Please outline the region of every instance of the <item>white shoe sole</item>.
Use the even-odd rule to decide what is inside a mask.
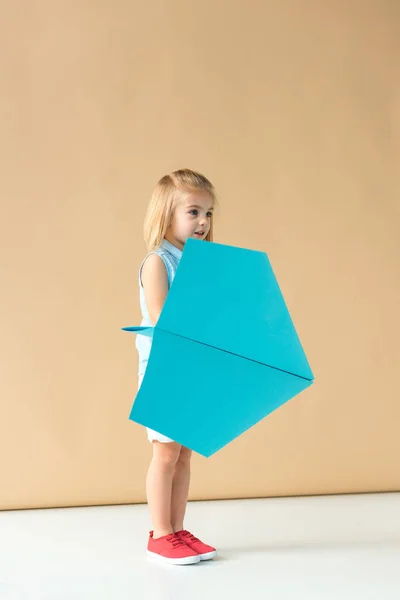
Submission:
[[[150,559],[159,561],[165,563],[169,564],[182,565],[186,565],[195,564],[199,563],[201,559],[199,555],[190,557],[179,558],[173,559],[175,558],[168,558],[156,553],[150,552],[152,551],[147,550],[147,555]]]
[[[217,556],[217,552],[215,551],[213,551],[211,552],[199,555],[201,561],[211,560]]]

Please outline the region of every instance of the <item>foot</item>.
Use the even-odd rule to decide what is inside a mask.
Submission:
[[[152,558],[171,564],[182,565],[194,564],[200,562],[200,558],[198,554],[174,534],[170,534],[154,539],[153,534],[153,530],[150,533],[147,549],[147,555]]]
[[[183,531],[176,532],[175,535],[190,548],[197,553],[201,560],[209,560],[215,558],[217,554],[216,549],[209,545],[205,544],[193,535],[187,530],[181,530]]]

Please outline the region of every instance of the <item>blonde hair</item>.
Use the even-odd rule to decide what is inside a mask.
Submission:
[[[176,171],[161,178],[154,189],[147,211],[144,224],[144,239],[149,251],[150,252],[159,247],[166,233],[176,206],[182,199],[182,194],[197,190],[205,190],[209,193],[214,204],[216,203],[216,195],[214,187],[208,179],[203,175],[189,169],[182,169]],[[207,241],[212,241],[213,235],[212,219],[211,217],[210,229],[205,239]]]

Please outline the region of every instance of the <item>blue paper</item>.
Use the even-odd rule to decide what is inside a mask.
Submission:
[[[266,253],[208,242],[188,239],[172,285],[155,328],[127,327],[123,330],[153,337],[152,348],[145,376],[132,408],[130,419],[159,432],[205,456],[210,456],[290,399],[312,384],[314,378]]]

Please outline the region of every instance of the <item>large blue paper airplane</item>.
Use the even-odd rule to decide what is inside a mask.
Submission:
[[[130,419],[161,433],[208,458],[287,401],[312,384],[314,378],[266,253],[188,238],[172,285],[157,323],[155,327],[125,327],[124,330],[152,337],[152,346],[147,369],[130,414]]]

